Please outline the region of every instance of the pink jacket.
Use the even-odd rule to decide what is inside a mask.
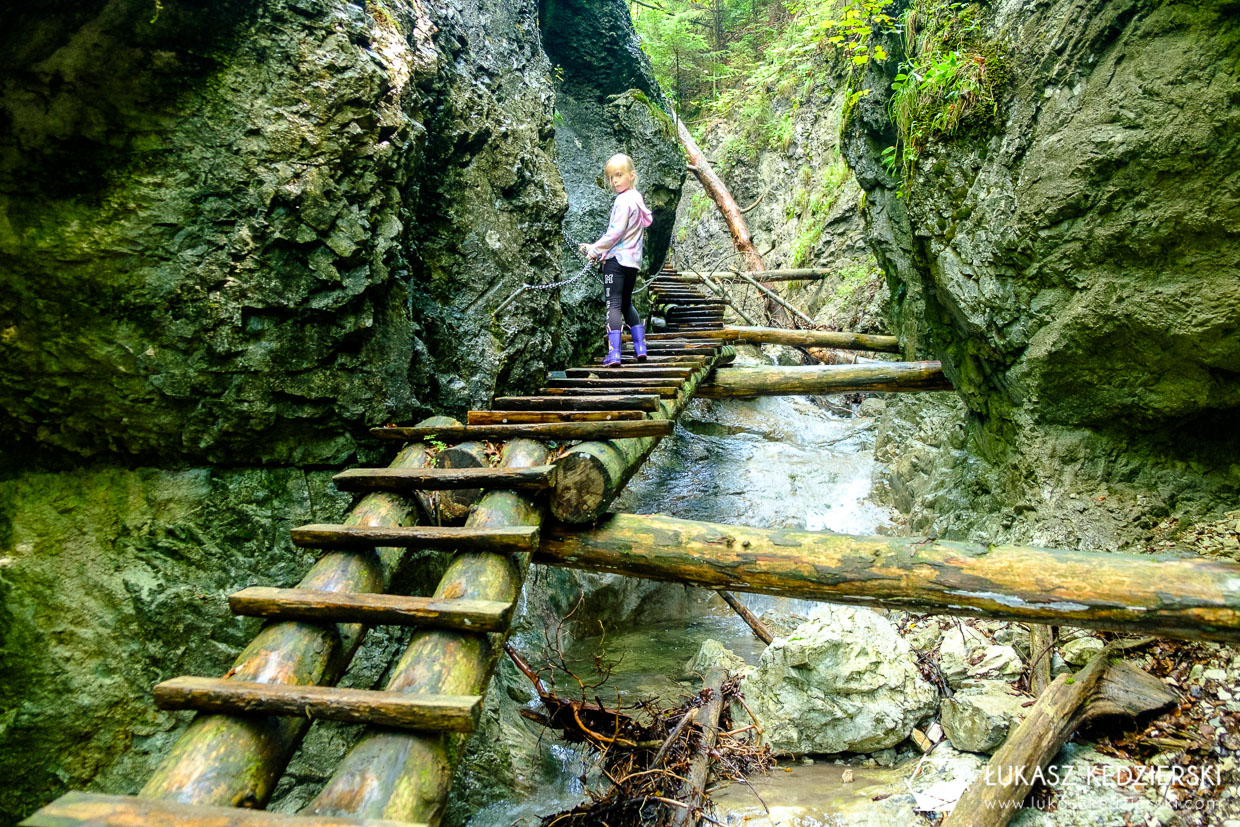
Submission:
[[[621,266],[640,268],[642,257],[645,230],[652,222],[652,215],[640,193],[631,188],[617,195],[612,209],[607,231],[593,244],[588,246],[595,257],[600,255],[605,259],[614,257]]]

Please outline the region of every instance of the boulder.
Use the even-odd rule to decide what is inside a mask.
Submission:
[[[1085,665],[1105,648],[1105,643],[1100,639],[1090,636],[1085,636],[1068,641],[1061,645],[1060,652],[1065,662],[1074,666],[1080,667]]]
[[[953,688],[961,686],[968,680],[990,677],[1014,678],[1019,675],[1023,667],[1020,657],[1011,646],[992,644],[981,632],[965,624],[951,627],[944,633],[940,648],[940,668],[945,678]]]
[[[973,686],[963,689],[942,703],[941,722],[946,736],[958,751],[990,753],[1004,742],[1012,726],[1024,719],[1027,710],[1022,706],[1029,697],[1013,692],[1007,683],[1002,681],[979,681]]]
[[[727,673],[738,675],[748,674],[752,668],[742,658],[731,651],[718,641],[713,639],[706,639],[702,644],[697,653],[685,665],[683,675],[686,679],[699,679],[712,669],[717,667],[723,669]]]
[[[776,752],[800,754],[807,753],[870,752],[890,747],[907,738],[915,724],[935,710],[938,698],[936,690],[921,678],[909,647],[887,620],[868,609],[829,605],[816,609],[807,621],[786,637],[777,638],[768,646],[747,682],[746,693],[750,707],[763,726],[769,743]]]

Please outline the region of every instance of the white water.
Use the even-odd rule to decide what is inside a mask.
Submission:
[[[635,513],[661,513],[680,518],[775,528],[795,528],[878,535],[891,526],[893,513],[869,500],[875,464],[873,453],[875,421],[819,407],[806,397],[781,397],[755,400],[694,401],[615,504],[614,510]],[[715,638],[752,663],[764,648],[742,621],[726,607],[700,616],[642,625],[639,618],[616,619],[623,629],[607,637],[608,656],[625,655],[608,686],[624,695],[626,703],[640,696],[658,696],[670,702],[680,693],[696,691],[696,686],[678,682],[682,668],[706,638]],[[560,764],[559,781],[540,785],[534,797],[497,802],[474,814],[469,827],[502,827],[538,824],[540,816],[570,808],[583,799],[581,780],[585,767],[579,752],[556,743],[554,733],[543,734],[541,765]],[[804,616],[813,603],[761,595],[736,595],[754,611]],[[597,641],[581,640],[572,648],[587,659]]]

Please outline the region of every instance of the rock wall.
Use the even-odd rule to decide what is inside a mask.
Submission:
[[[1240,19],[1234,2],[1172,4],[1062,0],[1038,5],[1004,1],[976,9],[986,43],[1005,60],[1007,77],[992,124],[928,143],[907,185],[890,176],[880,155],[895,140],[887,102],[904,41],[891,38],[892,59],[872,68],[864,84],[870,88],[846,132],[845,154],[867,196],[867,238],[890,279],[896,323],[908,353],[941,358],[968,409],[958,455],[917,489],[956,493],[924,515],[926,524],[996,540],[1017,534],[1058,544],[1114,547],[1132,533],[1122,526],[1144,523],[1170,509],[1188,518],[1233,507],[1240,485],[1235,418],[1240,401],[1240,256],[1238,172]],[[893,411],[907,423],[917,420],[929,403],[903,401]]]
[[[837,85],[823,85],[794,107],[792,101],[776,98],[771,104],[778,118],[788,118],[790,128],[785,145],[752,147],[742,124],[727,122],[712,125],[700,143],[741,208],[750,208],[744,216],[756,246],[768,268],[823,267],[833,271],[829,278],[797,284],[780,284],[777,291],[816,321],[832,329],[886,333],[887,285],[865,243],[861,191],[842,157],[839,143],[841,115],[846,92]],[[707,269],[737,267],[739,260],[722,217],[695,177],[690,177],[680,204],[673,244],[674,257],[677,267]],[[763,323],[763,303],[752,288],[738,287],[732,293],[757,323]]]
[[[540,11],[545,46],[556,80],[556,146],[569,204],[563,226],[566,243],[560,256],[564,278],[574,278],[584,265],[573,242],[593,242],[606,228],[615,195],[603,177],[603,166],[612,155],[622,152],[632,156],[639,177],[637,186],[653,214],[653,223],[647,231],[644,272],[660,269],[667,251],[685,174],[685,162],[668,115],[666,102],[646,57],[639,49],[627,8],[608,0],[543,0]],[[600,276],[591,271],[563,291],[574,299],[565,314],[580,331],[585,350],[598,351],[604,340],[604,309]],[[567,348],[560,349],[564,365],[573,360]],[[637,296],[639,311],[645,311],[644,295]]]
[[[491,311],[522,283],[551,281],[560,275],[566,180],[557,166],[553,79],[533,0],[425,3],[420,0],[271,0],[207,3],[196,0],[93,0],[5,14],[0,36],[0,470],[0,773],[0,820],[14,821],[71,787],[134,793],[187,718],[156,713],[148,693],[155,681],[183,673],[220,674],[257,627],[229,617],[223,597],[246,584],[293,584],[312,562],[287,542],[290,525],[339,519],[349,503],[330,488],[327,468],[382,455],[362,440],[368,426],[486,405],[493,394],[536,388],[549,366],[584,346],[582,321],[601,296],[531,292],[495,319]],[[377,632],[350,681],[366,687],[382,676],[392,640]],[[340,734],[294,762],[296,777],[315,777],[317,755],[335,761]],[[658,123],[649,107],[635,113],[619,115],[599,129]],[[626,45],[601,60],[645,72]]]

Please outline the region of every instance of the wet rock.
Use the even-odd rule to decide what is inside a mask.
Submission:
[[[941,709],[941,721],[943,729],[952,746],[961,751],[987,753],[992,752],[1003,743],[1012,727],[1024,719],[1027,710],[1021,705],[1029,700],[1028,696],[1014,692],[1005,681],[979,681],[955,693],[952,698],[944,700]]]
[[[874,417],[882,415],[886,408],[886,401],[878,397],[871,396],[863,399],[858,409],[858,414],[864,416],[869,416]]]
[[[1100,639],[1092,637],[1079,637],[1060,645],[1060,653],[1066,663],[1079,667],[1083,667],[1096,655],[1102,652],[1106,644]]]
[[[752,710],[763,724],[768,742],[776,751],[790,753],[834,753],[848,751],[868,752],[893,746],[908,737],[913,726],[936,708],[938,693],[920,677],[907,644],[887,621],[870,610],[831,605],[814,610],[809,621],[786,637],[776,638],[763,653],[758,666],[747,682],[746,694]]]
[[[743,659],[729,650],[721,643],[713,639],[709,639],[703,642],[698,652],[684,665],[683,678],[700,681],[710,670],[718,668],[723,669],[725,673],[736,675],[746,675],[753,669]]]
[[[968,625],[962,624],[950,626],[945,632],[940,647],[940,669],[951,686],[958,687],[968,680],[992,677],[1014,678],[1019,675],[1024,665],[1012,647],[992,643],[979,631]]]

